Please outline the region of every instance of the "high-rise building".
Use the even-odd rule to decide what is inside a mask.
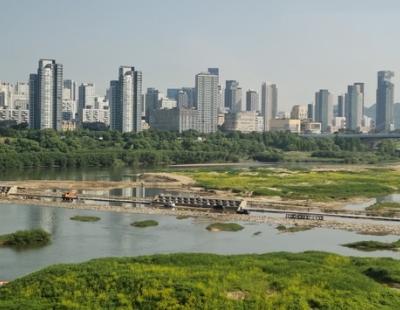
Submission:
[[[196,75],[195,81],[197,109],[199,112],[199,131],[203,133],[217,132],[218,113],[218,76],[207,73],[200,73]]]
[[[78,116],[79,122],[83,122],[83,118],[82,114],[84,109],[88,106],[94,106],[95,97],[96,97],[95,87],[94,83],[83,83],[79,86],[78,91]]]
[[[362,112],[362,117],[364,116],[365,104],[365,83],[356,82],[355,84],[354,82],[354,85],[359,86],[360,91],[362,95],[362,109],[361,114]]]
[[[12,107],[13,109],[22,110],[28,110],[29,108],[29,84],[25,82],[17,82],[14,87],[13,94],[12,103]]]
[[[208,72],[209,74],[219,76],[219,68],[208,68]]]
[[[158,107],[158,102],[161,98],[161,94],[158,89],[152,88],[147,88],[147,91],[145,97],[145,113],[147,122],[149,122],[150,117],[151,113],[155,111]]]
[[[345,117],[345,105],[346,107],[345,101],[345,97],[344,95],[340,95],[338,96],[337,107],[337,112],[335,116],[340,117]]]
[[[168,88],[167,91],[167,97],[171,99],[177,100],[177,97],[181,89],[179,88]]]
[[[246,93],[246,111],[250,111],[255,112],[259,110],[259,96],[257,92],[257,91],[249,89]]]
[[[177,100],[176,100],[178,109],[179,108],[188,108],[189,106],[188,102],[189,102],[188,94],[182,90],[180,90],[177,96]]]
[[[242,90],[239,86],[239,82],[235,80],[228,80],[226,81],[225,94],[225,108],[226,108],[231,112],[238,112],[242,111]]]
[[[292,108],[290,116],[291,120],[292,119],[304,120],[308,118],[308,110],[307,106],[303,105],[294,105]]]
[[[182,91],[187,94],[188,102],[188,107],[191,108],[196,107],[196,91],[194,87],[184,87],[183,86]]]
[[[0,84],[0,108],[10,108],[12,105],[12,98],[13,88],[12,84],[4,82],[3,82],[1,83]]]
[[[95,97],[96,97],[95,86],[93,83],[82,83],[79,87],[79,92],[78,90],[79,96],[79,108],[82,109],[87,105],[93,106],[94,105]]]
[[[332,126],[333,112],[333,96],[329,91],[325,89],[320,89],[315,95],[315,115],[314,117],[316,122],[321,122],[321,128],[322,132],[328,132]]]
[[[196,106],[195,103],[195,89],[191,87],[182,87],[184,88],[180,89],[176,97],[177,105],[180,108],[192,108]]]
[[[223,126],[224,130],[229,131],[239,131],[245,133],[254,132],[258,131],[257,113],[254,111],[244,111],[246,112],[229,113],[225,114],[225,120]]]
[[[308,119],[310,120],[314,120],[314,105],[313,103],[309,103],[307,106],[307,111]]]
[[[379,132],[388,132],[393,129],[394,123],[393,113],[394,97],[394,85],[391,80],[394,76],[394,72],[390,71],[378,71],[378,83],[376,101],[377,104],[376,109],[376,130]]]
[[[345,96],[345,106],[346,128],[350,130],[360,130],[362,125],[363,115],[363,105],[364,99],[363,86],[359,83],[348,86],[348,90]]]
[[[110,81],[110,99],[111,113],[111,129],[123,132],[137,132],[141,131],[142,97],[142,74],[140,71],[136,71],[134,67],[126,66],[121,66],[119,69],[119,77],[118,81]]]
[[[76,98],[76,85],[75,81],[68,79],[70,80],[64,80],[63,85],[63,90],[62,117],[63,121],[70,121],[74,120],[78,111],[77,103]]]
[[[76,100],[76,83],[75,81],[70,79],[66,79],[63,83],[63,98],[65,99]]]
[[[107,127],[110,123],[110,118],[109,103],[105,97],[95,97],[94,101],[94,105],[86,105],[84,109],[83,108],[82,119],[82,123],[102,123],[106,125]]]
[[[151,128],[163,131],[176,131],[181,132],[189,130],[199,130],[199,111],[195,109],[191,108],[173,108],[171,109],[157,109],[151,113],[149,123]]]
[[[31,128],[40,129],[44,129],[51,128],[57,130],[62,130],[62,107],[63,85],[63,67],[61,64],[57,64],[55,60],[49,59],[40,59],[37,74],[31,74],[29,79],[30,89],[29,93],[30,119],[30,124]]]
[[[261,114],[264,119],[264,131],[270,131],[270,121],[276,117],[277,113],[278,91],[276,84],[270,84],[266,82],[263,82],[261,88]]]

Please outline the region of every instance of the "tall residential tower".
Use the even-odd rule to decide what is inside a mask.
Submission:
[[[263,131],[270,131],[270,123],[272,119],[275,119],[277,113],[278,97],[278,90],[276,84],[268,84],[267,82],[263,82],[261,88],[261,113],[264,119]]]
[[[38,129],[50,129],[61,130],[62,124],[62,109],[63,87],[63,66],[52,59],[40,59],[37,74],[31,74],[29,78],[30,88],[29,92],[30,122],[31,128]]]
[[[119,69],[119,79],[110,82],[110,96],[109,96],[111,111],[111,129],[123,132],[137,132],[141,131],[142,98],[142,74],[140,71],[136,71],[134,67],[126,66],[121,66]]]
[[[345,96],[345,107],[346,129],[359,131],[361,129],[363,116],[364,91],[363,83],[356,83],[348,86],[348,90]]]
[[[390,71],[378,71],[378,83],[376,99],[376,128],[378,132],[389,132],[393,128],[394,120],[393,114],[394,98],[394,85],[391,80],[394,76],[394,72]]]
[[[320,89],[315,95],[315,112],[314,117],[315,121],[321,123],[321,132],[325,132],[329,131],[332,125],[333,115],[333,96],[329,91],[325,89]]]
[[[209,133],[217,131],[218,113],[218,76],[208,73],[198,73],[195,78],[195,82],[197,109],[199,114],[198,125],[198,130],[202,133]]]

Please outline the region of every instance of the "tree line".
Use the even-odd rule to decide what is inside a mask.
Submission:
[[[31,167],[86,167],[91,166],[106,167],[118,165],[137,166],[156,166],[172,164],[181,164],[215,162],[235,162],[247,159],[254,159],[264,161],[283,161],[285,153],[292,151],[309,152],[315,157],[343,158],[350,162],[355,158],[359,161],[366,157],[370,161],[385,159],[398,158],[397,146],[395,141],[387,140],[380,143],[375,149],[355,138],[331,137],[316,138],[312,137],[304,137],[287,132],[246,133],[234,132],[229,133],[219,132],[208,134],[201,134],[195,131],[188,131],[183,133],[148,130],[138,133],[123,133],[107,130],[103,131],[84,129],[68,132],[58,132],[51,130],[33,130],[22,127],[0,127],[0,169]]]

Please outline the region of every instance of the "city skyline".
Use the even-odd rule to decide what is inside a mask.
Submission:
[[[143,89],[150,87],[161,89],[192,85],[192,76],[201,68],[213,66],[220,68],[220,81],[237,80],[243,89],[259,89],[259,81],[268,80],[280,86],[280,108],[289,112],[291,105],[311,103],[316,89],[329,89],[332,94],[339,95],[345,93],[347,86],[355,81],[365,82],[365,102],[367,107],[375,102],[376,86],[375,72],[385,70],[400,72],[398,57],[400,46],[395,39],[396,19],[400,9],[400,4],[395,1],[386,1],[384,6],[373,1],[351,2],[341,0],[334,3],[308,0],[299,3],[287,1],[254,1],[233,4],[226,1],[205,1],[201,3],[172,1],[166,3],[158,1],[117,1],[119,5],[102,1],[80,3],[80,11],[72,3],[65,1],[32,3],[28,1],[12,1],[2,8],[4,15],[0,23],[6,31],[3,42],[8,42],[0,58],[0,80],[13,81],[25,80],[26,72],[34,72],[37,58],[47,58],[56,59],[65,66],[64,77],[81,82],[94,82],[100,94],[105,93],[109,77],[114,75],[114,69],[122,64],[135,64],[145,75]],[[129,12],[135,12],[140,31],[128,26]],[[230,20],[238,20],[234,31],[229,34],[220,31]],[[168,17],[174,20],[161,26],[155,22]],[[46,29],[46,36],[32,35],[32,31],[33,32]],[[247,7],[252,9],[251,18],[243,13]],[[64,11],[62,15],[52,14],[53,10]],[[399,85],[399,75],[395,76],[393,83]],[[51,27],[56,20],[60,27]],[[399,102],[399,96],[395,95],[395,102]],[[36,46],[32,50],[25,46]],[[351,17],[352,23],[345,22]],[[247,43],[252,42],[251,49]]]

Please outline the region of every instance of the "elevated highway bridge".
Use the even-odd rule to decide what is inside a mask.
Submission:
[[[365,134],[349,134],[340,133],[336,134],[300,134],[300,136],[308,138],[322,138],[331,137],[350,138],[357,138],[367,140],[371,140],[392,139],[400,139],[400,133],[383,133],[375,134],[371,133]]]

